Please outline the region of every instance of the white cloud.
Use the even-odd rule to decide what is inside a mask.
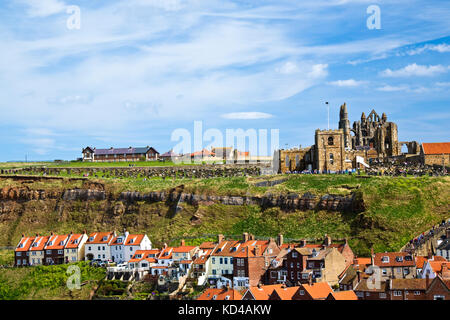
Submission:
[[[27,6],[28,6],[27,12],[29,16],[34,17],[45,17],[53,15],[59,13],[63,12],[67,6],[63,1],[57,0],[15,0],[18,2]]]
[[[409,90],[409,87],[404,85],[397,86],[385,85],[385,86],[377,88],[378,91],[390,92],[401,91],[405,91]]]
[[[260,112],[234,112],[236,113],[232,113],[222,114],[221,117],[227,119],[234,119],[245,120],[264,119],[271,118],[272,116],[271,114]]]
[[[450,52],[450,45],[443,43],[442,44],[432,45],[430,44],[410,50],[406,53],[409,55],[415,55],[420,54],[426,51],[435,51],[441,53],[443,53]]]
[[[428,66],[422,65],[418,65],[414,63],[403,68],[396,70],[392,70],[388,68],[380,73],[382,76],[389,77],[399,77],[422,76],[433,76],[442,73],[446,73],[450,68],[440,65],[432,65]]]
[[[340,87],[355,87],[360,86],[367,83],[366,81],[358,81],[353,79],[350,79],[346,80],[340,80],[329,82],[328,83],[328,84]]]

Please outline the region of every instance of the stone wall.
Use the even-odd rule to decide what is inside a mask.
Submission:
[[[30,174],[47,175],[54,175],[67,174],[94,177],[98,175],[117,177],[128,177],[132,178],[141,177],[161,177],[194,178],[228,177],[245,176],[257,176],[261,174],[261,168],[263,164],[257,164],[253,165],[247,164],[236,164],[232,165],[209,165],[166,167],[106,167],[64,168],[45,168],[47,167],[33,168],[9,169],[0,170],[0,174],[20,174],[25,175]]]

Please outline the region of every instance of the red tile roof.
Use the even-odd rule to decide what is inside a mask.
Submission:
[[[126,240],[125,244],[126,246],[128,245],[135,246],[140,245],[145,235],[143,234],[129,234]]]
[[[87,244],[107,244],[111,241],[114,236],[114,233],[112,232],[95,232],[90,234],[86,243]],[[104,237],[106,237],[106,240],[104,240]],[[90,241],[91,239],[92,237],[92,241]]]
[[[309,294],[313,299],[317,300],[326,299],[329,294],[333,292],[332,288],[330,286],[327,282],[318,282],[311,285],[307,284],[303,284],[302,286]]]
[[[17,246],[15,250],[17,252],[28,251],[28,250],[30,247],[35,238],[33,237],[22,237],[22,238]]]
[[[378,266],[379,267],[410,267],[415,266],[415,260],[412,256],[411,254],[404,252],[387,252],[383,253],[376,253],[374,259],[374,265]],[[385,258],[383,257],[387,257],[388,259],[384,262],[381,260]],[[408,260],[407,261],[407,257],[409,257],[412,259]]]
[[[248,289],[256,300],[268,300],[270,296],[275,289],[281,289],[282,285],[283,284],[278,284],[274,285],[264,285],[257,287],[251,287]]]
[[[44,250],[44,248],[47,242],[50,237],[48,236],[39,236],[35,238],[35,239],[32,246],[30,247],[30,251],[40,251]]]
[[[50,249],[64,249],[64,247],[67,241],[66,240],[68,239],[69,235],[53,235],[52,237],[51,235],[45,247],[45,250]]]
[[[450,142],[445,142],[441,143],[422,143],[422,146],[424,154],[450,154]]]
[[[196,246],[178,246],[180,247],[175,247],[173,248],[173,252],[180,253],[190,252],[192,250],[196,248]]]
[[[65,247],[66,248],[77,248],[80,246],[83,235],[84,234],[71,234],[69,239]]]
[[[292,298],[299,288],[298,286],[296,287],[286,287],[274,288],[272,295],[276,293],[280,298],[282,300],[292,300]]]
[[[225,288],[221,289],[215,289],[211,288],[206,290],[201,294],[197,300],[242,300],[242,295],[237,291],[238,290]]]
[[[358,298],[353,290],[347,290],[349,291],[344,291],[332,292],[329,294],[328,298],[329,300],[331,295],[333,297],[330,299],[338,300],[358,300]]]

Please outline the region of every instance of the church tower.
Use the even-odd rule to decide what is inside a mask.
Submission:
[[[351,148],[351,138],[350,131],[351,131],[350,127],[350,123],[348,119],[348,114],[347,109],[345,101],[344,103],[340,108],[340,114],[339,129],[343,129],[344,135],[344,144],[345,148]]]

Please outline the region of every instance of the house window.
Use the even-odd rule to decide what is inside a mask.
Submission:
[[[223,258],[219,258],[219,263],[222,264],[223,264]]]
[[[215,258],[212,258],[212,264],[215,264]]]
[[[226,258],[224,258],[224,264],[227,264],[228,263],[228,259]]]
[[[302,295],[304,295],[304,290],[299,290],[299,294]]]
[[[389,257],[387,256],[383,256],[381,260],[383,263],[389,263]]]
[[[63,254],[63,250],[58,250],[58,254]]]
[[[386,293],[379,293],[379,297],[382,299],[385,299],[386,297]]]
[[[445,300],[445,297],[441,295],[435,295],[434,298],[434,300]]]
[[[271,271],[270,276],[271,274],[271,278],[275,278],[273,279],[277,278],[277,272],[275,271]]]
[[[334,156],[331,152],[329,155],[330,160],[329,158],[330,162],[330,164],[333,164],[334,162]]]
[[[402,296],[402,295],[401,291],[394,291],[394,296]]]
[[[292,258],[297,258],[298,256],[297,252],[293,252],[292,254]]]
[[[16,256],[20,257],[21,256],[21,252],[17,252],[16,255]]]
[[[420,295],[420,291],[414,291],[414,295]]]

